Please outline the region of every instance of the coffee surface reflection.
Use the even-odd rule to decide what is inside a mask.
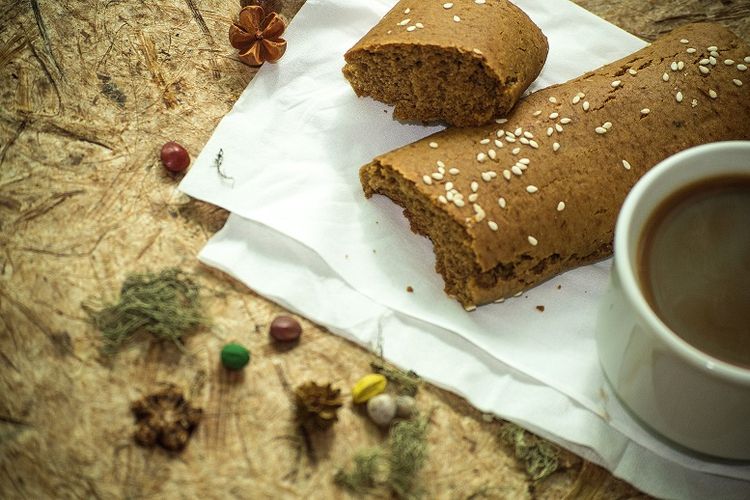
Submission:
[[[639,244],[639,276],[644,295],[657,315],[673,332],[698,349],[718,359],[746,368],[750,368],[750,176],[729,176],[708,179],[682,189],[663,202],[647,222]]]

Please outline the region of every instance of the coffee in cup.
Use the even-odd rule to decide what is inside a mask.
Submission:
[[[750,368],[750,176],[735,175],[709,178],[692,184],[671,195],[657,207],[646,223],[640,238],[638,272],[644,295],[652,309],[671,331],[698,349],[715,358],[746,368]]]

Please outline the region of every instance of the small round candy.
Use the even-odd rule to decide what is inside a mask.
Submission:
[[[250,360],[250,351],[241,345],[236,343],[231,343],[226,345],[225,345],[221,352],[221,361],[224,367],[230,370],[240,370],[248,364]]]
[[[176,173],[183,172],[190,165],[190,158],[189,154],[185,148],[179,144],[173,141],[165,143],[162,147],[160,157],[164,166],[168,171]]]
[[[275,340],[279,342],[289,342],[296,341],[300,337],[302,330],[300,323],[295,318],[288,316],[277,316],[272,322],[270,326],[270,336]]]
[[[396,397],[396,416],[403,418],[410,418],[417,414],[418,410],[417,411],[416,401],[413,397],[406,395],[400,395]]]
[[[389,394],[381,394],[374,397],[367,402],[367,412],[371,419],[378,425],[384,427],[389,425],[396,415],[397,408],[395,399]]]

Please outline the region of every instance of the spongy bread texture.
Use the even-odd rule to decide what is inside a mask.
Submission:
[[[750,48],[728,30],[715,24],[695,24],[682,27],[634,54],[561,85],[542,90],[522,100],[506,120],[479,128],[449,129],[374,159],[359,172],[366,196],[382,193],[403,207],[414,231],[431,238],[447,293],[469,308],[509,297],[566,270],[604,258],[611,254],[615,221],[625,197],[637,180],[658,162],[679,151],[708,142],[750,139],[750,63]]]
[[[484,124],[508,112],[541,71],[548,52],[547,39],[525,13],[506,0],[488,0],[482,4],[471,0],[455,0],[451,2],[416,0],[402,0],[375,26],[345,54],[346,64],[343,71],[358,96],[369,96],[395,106],[394,117],[401,120],[428,122],[440,121],[457,126],[475,126]]]

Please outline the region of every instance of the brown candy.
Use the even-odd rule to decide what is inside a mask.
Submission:
[[[302,332],[301,324],[294,318],[289,316],[277,316],[272,322],[270,328],[270,336],[275,340],[279,342],[292,342],[298,340]]]

